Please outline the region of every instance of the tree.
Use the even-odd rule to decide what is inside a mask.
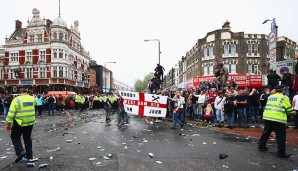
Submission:
[[[152,72],[148,74],[143,78],[145,79],[141,80],[139,79],[135,82],[134,87],[135,91],[140,92],[144,92],[147,88],[148,83],[154,76],[153,72]]]

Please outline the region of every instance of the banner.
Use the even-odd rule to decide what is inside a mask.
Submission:
[[[119,91],[120,94],[124,100],[124,107],[126,112],[134,115],[145,116],[160,117],[164,117],[166,116],[167,106],[167,96],[163,96],[159,95],[142,93],[134,92],[123,91]]]

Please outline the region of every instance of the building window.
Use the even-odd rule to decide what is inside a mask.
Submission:
[[[205,66],[204,69],[204,75],[208,75],[208,66]]]
[[[46,69],[45,67],[41,67],[43,68],[39,68],[39,78],[45,78],[46,76],[46,71],[45,73]]]
[[[61,66],[59,66],[59,77],[63,77],[63,67]]]
[[[236,56],[236,45],[234,44],[232,44],[230,45],[231,49],[231,56]]]
[[[208,53],[208,49],[206,48],[204,48],[204,58],[202,59],[207,59],[209,55]]]
[[[248,74],[257,74],[258,72],[258,64],[248,64]]]
[[[38,42],[42,42],[42,34],[41,34],[39,35],[38,36]]]
[[[248,56],[258,56],[258,43],[255,41],[250,41],[252,42],[248,43]]]
[[[212,58],[213,56],[213,47],[209,47],[209,57]]]
[[[82,75],[81,71],[78,71],[78,77],[77,81],[82,81]]]
[[[41,51],[40,50],[39,55],[40,60],[45,60],[46,58],[45,51]]]
[[[63,58],[63,50],[61,49],[59,49],[59,58]]]
[[[58,39],[57,34],[55,31],[53,34],[53,39],[56,40]]]
[[[69,40],[68,39],[68,37],[66,33],[65,35],[65,41]]]
[[[68,72],[66,67],[64,71],[65,72],[64,75],[67,79],[68,76]]]
[[[213,66],[209,66],[209,75],[213,75]]]
[[[9,69],[10,73],[9,76],[10,74],[10,79],[18,79],[19,77],[19,70],[17,69],[10,69],[10,71]]]
[[[28,61],[32,62],[32,52],[26,52],[26,61]]]
[[[54,66],[53,69],[53,77],[57,77],[57,66]]]
[[[30,35],[29,38],[30,36],[30,42],[33,43],[34,43],[34,35]]]
[[[62,41],[63,39],[63,33],[59,33],[59,40]]]
[[[228,70],[229,73],[234,74],[236,73],[236,64],[224,64],[224,65]]]
[[[236,44],[224,44],[224,56],[237,56],[236,49]]]
[[[26,68],[26,78],[32,78],[32,68]]]
[[[10,61],[13,62],[18,62],[18,53],[10,53]]]
[[[53,49],[53,54],[54,58],[57,58],[57,49]]]

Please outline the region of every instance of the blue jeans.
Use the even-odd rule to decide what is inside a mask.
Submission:
[[[219,122],[224,122],[224,113],[222,109],[217,109],[216,112],[216,117]]]
[[[48,109],[48,115],[50,115],[51,110],[53,115],[54,115],[54,104],[49,104],[48,107],[49,111]]]
[[[180,112],[178,117],[179,119],[182,123],[185,123],[185,112],[184,108],[180,108]]]
[[[234,112],[233,110],[231,115],[227,115],[228,126],[233,127],[234,125]]]
[[[250,106],[249,105],[249,109],[251,114],[252,122],[255,124],[259,124],[259,108],[258,107]]]
[[[244,122],[244,126],[247,127],[247,115],[246,108],[244,107],[242,108],[237,108],[238,116],[238,124],[240,127],[242,119],[243,117]]]
[[[181,113],[182,112],[178,113],[175,113],[174,111],[173,116],[173,127],[176,128],[177,121],[181,126],[183,124],[181,120],[179,118],[181,114]],[[181,111],[181,108],[180,110]]]
[[[198,117],[198,104],[193,104],[193,108],[194,118],[197,119]]]
[[[6,118],[8,113],[9,107],[4,107],[4,121],[6,121]]]
[[[124,107],[120,107],[119,109],[118,107],[118,125],[120,125],[123,118],[123,121],[125,119],[126,120],[125,123],[128,124],[129,124],[127,112],[126,113]]]

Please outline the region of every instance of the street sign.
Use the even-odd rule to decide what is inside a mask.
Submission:
[[[269,50],[275,49],[276,47],[276,32],[270,32],[268,36],[269,38]]]
[[[293,74],[293,66],[294,64],[292,60],[284,60],[286,61],[273,62],[272,65],[273,70],[276,70],[276,74],[279,74],[277,75],[282,76],[281,71],[283,69],[292,74]]]
[[[270,62],[273,63],[271,62],[276,62],[276,49],[273,49],[269,51]],[[271,69],[272,69],[272,68],[271,67]]]

